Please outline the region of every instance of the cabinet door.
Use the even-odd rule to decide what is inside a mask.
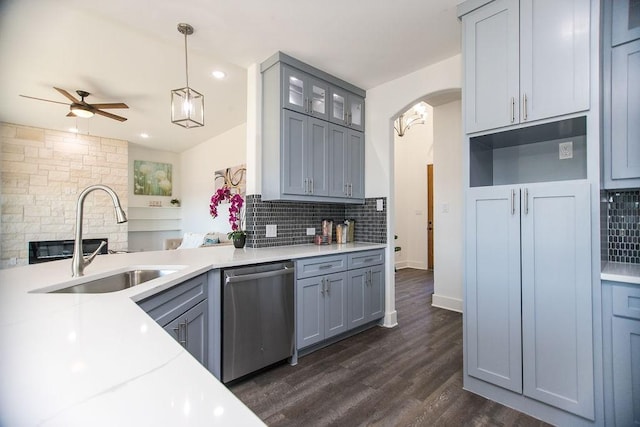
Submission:
[[[467,273],[466,294],[466,345],[468,375],[472,376],[516,392],[522,392],[521,315],[520,246],[520,207],[517,187],[486,187],[469,189],[467,195],[467,206],[466,269]]]
[[[307,161],[309,166],[307,180],[308,178],[307,191],[308,194],[324,196],[328,195],[329,191],[329,168],[328,164],[329,158],[329,124],[325,121],[313,118],[309,118],[309,137],[307,138],[309,146],[308,153],[310,157]]]
[[[308,117],[299,113],[287,110],[283,110],[283,140],[282,161],[282,193],[286,194],[305,195],[308,188],[308,172],[309,145],[307,141],[308,135]]]
[[[296,313],[296,327],[297,349],[303,348],[321,341],[325,338],[325,313],[324,300],[323,277],[320,276],[297,280]]]
[[[520,5],[520,100],[521,106],[520,121],[535,120],[589,109],[590,49],[590,0],[569,0],[565,1],[547,0],[521,0]]]
[[[347,126],[348,122],[347,120],[348,116],[348,97],[349,93],[345,90],[332,86],[330,88],[331,95],[330,102],[330,121],[340,125]]]
[[[611,179],[617,179],[640,178],[640,40],[614,48],[612,52],[612,83],[611,118]]]
[[[348,126],[353,129],[360,131],[364,131],[364,109],[365,103],[363,98],[354,94],[350,93],[348,97]]]
[[[325,120],[329,120],[329,105],[328,101],[329,97],[329,84],[323,81],[309,76],[307,86],[308,90],[309,114],[317,118]]]
[[[640,38],[640,1],[636,0],[612,0],[613,13],[612,30],[612,44],[613,46]]]
[[[369,268],[362,268],[360,269],[352,270],[348,271],[348,285],[349,289],[348,302],[348,310],[349,328],[353,328],[365,324],[367,321],[367,311],[366,304],[367,294],[369,290],[368,283]]]
[[[346,331],[348,326],[347,307],[347,278],[346,273],[335,273],[324,277],[325,289],[324,293],[325,305],[325,339]]]
[[[205,299],[182,315],[166,325],[163,328],[206,368],[208,364],[208,334],[207,321],[208,317],[207,310],[207,302]]]
[[[347,144],[349,129],[331,123],[330,128],[330,134],[329,138],[330,142],[329,180],[329,195],[333,197],[346,197],[348,193],[347,188],[347,178],[345,175],[346,166],[345,151]]]
[[[303,72],[284,65],[282,67],[282,106],[285,108],[302,113],[307,113],[308,109],[307,88],[309,76]]]
[[[468,14],[463,17],[464,49],[464,96],[466,131],[469,133],[508,125],[519,122],[519,21],[519,0],[497,0]]]
[[[627,319],[619,317],[613,317],[612,322],[613,344],[613,374],[615,425],[620,426],[627,426],[640,425],[640,321]]]
[[[347,176],[348,192],[349,198],[364,198],[364,134],[358,131],[350,130],[347,135],[347,144],[345,148],[345,156],[346,158],[344,176]]]
[[[590,419],[594,418],[594,402],[591,258],[590,183],[554,183],[550,184],[533,184],[522,189],[522,304],[523,392],[527,396]]]
[[[368,291],[369,297],[367,307],[367,316],[369,320],[372,320],[380,318],[384,315],[384,283],[385,285],[384,274],[385,274],[383,265],[370,267],[369,274],[369,293]]]

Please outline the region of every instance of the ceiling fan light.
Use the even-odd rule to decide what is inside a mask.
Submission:
[[[92,111],[88,108],[82,105],[71,105],[70,109],[72,114],[77,117],[84,118],[89,118],[94,116],[94,112]]]

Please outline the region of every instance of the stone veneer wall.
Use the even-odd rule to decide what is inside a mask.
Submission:
[[[280,201],[262,201],[260,195],[247,195],[246,212],[247,246],[255,248],[313,243],[313,236],[306,236],[306,228],[315,228],[318,234],[321,230],[321,220],[326,219],[332,219],[334,223],[333,238],[335,242],[335,225],[347,219],[355,219],[355,232],[354,239],[359,242],[386,243],[386,199],[382,197],[384,205],[383,211],[376,211],[376,198],[367,199],[363,205],[351,205],[327,203],[307,203]],[[265,238],[267,224],[277,224],[277,238]]]
[[[28,241],[74,239],[77,196],[88,185],[99,184],[109,185],[118,195],[123,207],[127,211],[128,141],[117,140],[4,123],[0,123],[0,158],[1,162],[0,209],[0,269],[28,263]],[[95,191],[87,196],[84,206],[83,238],[108,238],[110,250],[127,250],[127,224],[116,224],[114,211],[110,197],[104,191]]]

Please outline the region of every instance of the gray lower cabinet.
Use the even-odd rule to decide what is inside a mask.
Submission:
[[[297,349],[302,349],[376,320],[384,316],[384,292],[385,286],[384,273],[384,249],[354,252],[344,255],[329,255],[297,260],[296,265],[296,329]]]
[[[208,321],[207,300],[204,300],[168,324],[163,328],[171,335],[193,356],[204,366],[208,368],[208,352],[207,329]]]
[[[465,311],[466,321],[465,347],[467,375],[589,419],[594,417],[594,392],[590,233],[584,231],[590,228],[590,184],[581,182],[531,183],[525,186],[502,186],[473,188],[468,191],[467,208],[467,274]]]
[[[296,286],[297,290],[296,307],[297,319],[296,323],[297,337],[297,347],[302,348],[315,344],[347,330],[346,277],[345,272],[340,272],[298,280]]]
[[[139,306],[161,326],[204,366],[209,368],[209,328],[208,305],[208,274],[203,274],[186,281],[167,290],[139,302]]]
[[[384,264],[371,267],[357,269],[348,271],[349,301],[348,310],[349,328],[360,326],[370,322],[383,316],[384,308],[383,304],[384,298]]]
[[[625,284],[618,282],[603,282],[603,300],[606,304],[603,308],[605,332],[604,336],[605,362],[608,366],[605,370],[605,386],[610,389],[604,393],[607,397],[605,409],[607,423],[619,426],[635,426],[640,425],[640,285]]]

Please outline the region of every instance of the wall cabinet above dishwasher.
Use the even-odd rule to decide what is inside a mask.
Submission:
[[[262,183],[262,200],[278,200],[349,203],[364,203],[364,106],[365,91],[326,73],[279,52],[261,65],[263,84],[262,103]]]

